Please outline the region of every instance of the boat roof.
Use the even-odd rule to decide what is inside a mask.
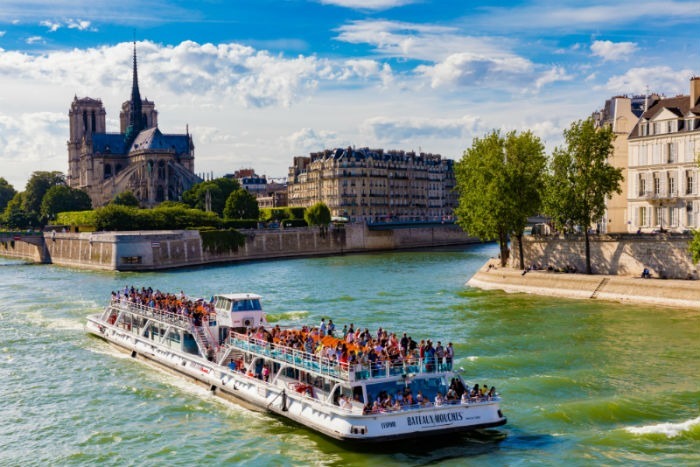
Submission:
[[[231,300],[257,299],[262,299],[262,296],[256,294],[248,293],[233,293],[229,294],[218,294],[214,297],[220,297]]]

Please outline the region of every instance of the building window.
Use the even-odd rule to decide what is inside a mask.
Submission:
[[[647,163],[647,147],[646,145],[642,145],[639,149],[639,165],[646,165]]]
[[[693,203],[692,202],[688,202],[686,209],[687,222],[686,225],[687,227],[694,228],[695,226],[695,219],[693,207]]]
[[[653,178],[654,188],[654,195],[659,195],[661,190],[661,181],[657,174],[654,174]]]
[[[645,207],[639,207],[639,226],[647,226],[648,224],[647,212],[647,208]]]
[[[654,225],[663,226],[664,224],[664,208],[660,206],[656,206],[654,210],[655,219],[654,220]]]
[[[669,224],[672,226],[677,226],[678,221],[676,212],[676,208],[670,207],[668,208],[669,216]]]
[[[676,144],[674,143],[668,143],[667,146],[667,162],[670,163],[675,163],[677,160],[676,148]]]
[[[668,180],[668,184],[669,196],[675,196],[677,195],[676,182],[674,177],[669,176]]]
[[[646,195],[646,180],[643,174],[639,174],[639,180],[638,178],[639,186],[639,196],[642,197]]]
[[[691,171],[686,171],[686,194],[694,194],[694,179],[693,172]]]

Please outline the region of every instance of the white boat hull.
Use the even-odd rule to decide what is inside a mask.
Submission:
[[[159,344],[146,337],[136,335],[130,331],[103,321],[96,315],[88,317],[86,327],[87,331],[128,352],[135,358],[144,358],[171,372],[188,377],[210,389],[215,395],[240,403],[248,408],[274,413],[292,420],[335,439],[367,443],[455,433],[503,425],[507,421],[501,412],[497,401],[483,402],[472,404],[460,404],[458,411],[455,405],[436,406],[366,415],[329,406],[316,399],[300,394],[292,389],[271,384],[228,368],[194,355],[178,351]]]

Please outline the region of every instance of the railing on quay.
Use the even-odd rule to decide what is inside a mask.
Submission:
[[[410,375],[448,371],[452,371],[452,364],[436,357],[432,359],[419,359],[414,362],[401,361],[397,362],[378,362],[367,364],[350,364],[341,362],[301,350],[269,342],[264,340],[238,333],[230,333],[229,344],[249,352],[287,362],[300,369],[307,370],[347,381],[354,381],[385,378],[401,375]]]

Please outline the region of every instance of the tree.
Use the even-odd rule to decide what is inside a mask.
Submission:
[[[551,159],[546,184],[544,203],[544,210],[559,228],[571,229],[578,227],[584,231],[585,239],[586,273],[591,275],[589,227],[604,215],[606,207],[605,200],[615,193],[621,193],[620,183],[623,179],[621,169],[610,166],[608,159],[613,151],[613,140],[615,136],[610,127],[596,128],[592,118],[574,122],[564,133],[566,147],[556,148]]]
[[[693,263],[696,264],[700,261],[700,230],[693,230],[692,233],[693,237],[690,242],[689,247],[689,251],[692,257]]]
[[[24,203],[22,207],[28,213],[38,216],[41,209],[41,204],[44,196],[49,189],[54,186],[65,185],[65,177],[62,172],[56,171],[49,172],[43,171],[36,171],[31,176],[26,185]]]
[[[17,193],[13,186],[4,178],[0,177],[0,212],[4,211],[8,203],[15,195]]]
[[[546,158],[543,145],[540,140],[529,131],[519,134],[513,131],[504,136],[495,130],[483,138],[474,138],[472,145],[464,154],[463,158],[456,164],[455,171],[460,198],[457,210],[457,223],[467,232],[484,240],[497,239],[499,243],[501,263],[505,267],[509,256],[508,245],[509,235],[513,234],[518,238],[520,249],[520,267],[524,268],[522,249],[522,235],[527,222],[527,217],[536,213],[541,207],[541,198],[540,194],[546,166]]]
[[[130,207],[139,207],[139,199],[130,191],[128,190],[117,194],[113,199],[110,204],[113,204]]]
[[[203,210],[207,210],[208,204],[207,199],[208,197],[211,210],[222,217],[225,204],[230,194],[241,187],[237,180],[223,177],[212,180],[199,183],[183,193],[183,201],[191,207]]]
[[[55,219],[56,215],[61,212],[74,211],[83,211],[92,209],[91,199],[88,194],[81,190],[77,189],[73,189],[64,185],[57,185],[50,188],[43,197],[40,211],[42,218],[49,220]]]
[[[305,210],[304,218],[309,226],[318,225],[322,236],[324,236],[331,221],[331,214],[330,210],[326,204],[322,202],[318,202]]]
[[[25,203],[25,192],[17,192],[8,203],[3,214],[3,221],[9,228],[18,229],[23,229],[39,225],[38,216],[24,210],[23,206]]]
[[[224,217],[228,219],[258,219],[259,215],[259,207],[257,199],[244,188],[239,188],[230,194],[230,195],[226,201],[223,213]]]

